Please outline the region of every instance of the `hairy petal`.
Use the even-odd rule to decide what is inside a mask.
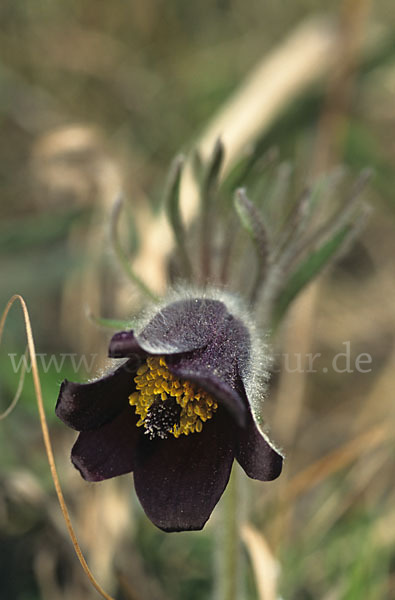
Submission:
[[[217,300],[201,298],[191,298],[174,302],[160,310],[136,337],[139,344],[146,352],[154,354],[170,354],[188,352],[202,347],[209,343],[217,331],[222,325],[227,314],[227,310],[224,304]]]
[[[233,386],[233,378],[228,378],[220,377],[215,374],[215,369],[210,369],[209,363],[205,364],[204,357],[201,361],[201,355],[206,353],[193,354],[189,355],[177,356],[172,356],[167,358],[167,364],[170,372],[181,379],[185,379],[197,385],[206,391],[226,408],[238,424],[242,426],[245,424],[247,410],[244,399]]]
[[[135,355],[139,355],[143,356],[146,354],[139,345],[137,341],[133,331],[131,330],[129,331],[122,331],[115,334],[112,338],[109,345],[109,357],[116,358],[130,357]]]
[[[170,437],[165,440],[143,440],[138,449],[134,474],[135,486],[138,497],[148,517],[156,526],[165,531],[201,530],[205,524],[222,494],[229,479],[233,458],[233,428],[226,413],[222,411],[211,421],[206,423],[201,433],[181,436],[177,439]]]
[[[275,449],[264,435],[259,430],[250,413],[249,415],[246,427],[238,428],[237,443],[235,451],[235,457],[246,473],[249,477],[263,481],[268,481],[277,478],[280,474],[282,469],[283,457]]]
[[[174,302],[159,310],[137,336],[132,331],[118,333],[111,339],[109,352],[111,357],[128,356],[145,353],[153,355],[164,354],[169,369],[175,376],[196,383],[223,404],[241,426],[245,423],[246,400],[239,392],[240,377],[248,374],[250,362],[251,341],[248,329],[240,319],[229,313],[227,307],[222,301],[204,298],[190,298]]]
[[[100,481],[131,472],[135,463],[135,450],[140,432],[136,426],[137,418],[132,408],[128,406],[112,421],[93,431],[85,431],[80,433],[72,449],[71,456],[72,462],[86,481]]]
[[[207,346],[189,353],[167,356],[166,361],[169,371],[178,377],[196,383],[225,406],[239,425],[245,425],[248,404],[244,393],[239,393],[244,389],[240,382],[239,370],[240,356],[246,344],[244,339],[238,343],[239,339],[249,335],[240,322],[233,318],[232,327],[218,330],[215,337]]]

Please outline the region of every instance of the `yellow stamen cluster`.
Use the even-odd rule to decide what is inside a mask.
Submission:
[[[203,423],[212,418],[218,407],[217,403],[212,399],[208,393],[190,382],[176,378],[168,369],[164,358],[150,356],[138,370],[135,378],[136,390],[129,398],[130,405],[135,406],[135,411],[140,417],[137,426],[145,425],[146,418],[154,402],[160,401],[165,403],[171,399],[174,406],[174,399],[181,408],[179,419],[179,423],[172,424],[167,432],[177,438],[182,434],[188,435],[195,432],[202,432]]]

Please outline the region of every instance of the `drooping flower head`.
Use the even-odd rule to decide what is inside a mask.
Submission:
[[[99,481],[133,471],[136,492],[147,515],[155,525],[166,531],[198,530],[203,527],[227,485],[234,458],[250,477],[263,481],[275,479],[281,473],[282,457],[261,430],[255,416],[254,404],[263,400],[264,386],[257,383],[257,371],[264,376],[268,361],[262,354],[255,333],[236,305],[223,298],[191,296],[169,302],[150,315],[136,331],[122,331],[112,337],[109,348],[109,357],[125,360],[116,370],[90,383],[80,384],[66,381],[62,384],[55,413],[69,426],[80,432],[72,451],[72,462],[87,481]]]

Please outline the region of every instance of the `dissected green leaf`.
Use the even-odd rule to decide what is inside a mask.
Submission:
[[[194,148],[191,153],[191,161],[192,173],[196,183],[200,186],[202,181],[204,169],[203,162],[201,154],[197,148]]]
[[[120,195],[114,204],[110,224],[110,239],[114,253],[125,274],[140,290],[144,294],[154,301],[156,301],[157,297],[143,280],[135,272],[132,267],[129,257],[126,255],[121,243],[118,230],[118,224],[123,204],[123,199]]]
[[[94,324],[100,327],[116,331],[125,330],[133,328],[134,324],[134,320],[127,320],[114,319],[110,318],[98,317],[89,312],[88,316],[89,320]]]
[[[180,183],[185,160],[184,155],[178,155],[174,160],[171,166],[166,187],[164,202],[170,224],[176,241],[178,253],[183,267],[184,273],[187,277],[191,277],[192,269],[187,250],[185,240],[185,229],[182,221],[180,209]]]
[[[335,235],[316,250],[307,256],[289,278],[287,284],[276,298],[273,317],[274,327],[280,322],[287,310],[290,304],[304,287],[314,279],[322,269],[339,250],[348,239],[350,235],[354,232],[355,228],[352,224],[348,224],[335,233]]]
[[[268,250],[268,237],[265,225],[259,212],[253,203],[248,197],[244,189],[238,189],[234,198],[234,205],[238,216],[242,225],[251,238],[255,246],[260,259],[265,262],[267,260]]]
[[[244,189],[238,189],[234,198],[234,203],[235,209],[242,225],[251,238],[256,250],[258,261],[258,270],[251,294],[251,302],[255,301],[259,288],[265,277],[268,263],[269,253],[269,238],[265,224],[261,215],[252,201],[248,197]]]
[[[207,165],[205,175],[202,184],[202,198],[203,206],[205,206],[211,201],[211,194],[217,185],[220,171],[225,155],[225,149],[221,139],[218,139],[215,145],[211,156]]]

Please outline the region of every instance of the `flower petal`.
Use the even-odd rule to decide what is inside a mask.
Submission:
[[[280,475],[282,468],[283,458],[279,452],[274,449],[268,439],[261,433],[250,414],[249,413],[247,424],[245,428],[239,428],[238,435],[238,440],[235,453],[235,457],[246,473],[249,477],[263,481],[268,481],[276,478]]]
[[[219,411],[215,418],[205,424],[202,431],[188,436],[181,435],[177,440],[172,436],[165,440],[151,440],[144,439],[138,448],[134,476],[136,492],[147,516],[156,526],[165,531],[201,530],[205,524],[222,494],[229,479],[233,458],[233,427],[226,413]]]
[[[239,393],[240,381],[238,374],[237,356],[234,356],[235,349],[228,348],[225,340],[218,340],[207,347],[187,354],[167,356],[166,363],[171,373],[180,378],[196,383],[225,406],[239,425],[244,425],[246,421],[247,405],[244,395]]]
[[[62,383],[55,411],[57,416],[67,425],[79,431],[95,429],[112,420],[128,403],[128,397],[135,389],[134,377],[140,362],[132,358],[116,370],[95,381],[83,384],[66,381]]]
[[[136,344],[148,354],[155,355],[164,354],[169,370],[176,376],[196,383],[217,399],[228,409],[239,424],[244,424],[247,402],[244,396],[240,394],[239,386],[240,376],[248,375],[251,358],[250,354],[251,342],[249,331],[240,319],[229,313],[227,307],[222,301],[205,298],[190,298],[174,302],[161,309],[135,337],[132,332],[122,332],[113,337],[110,347],[110,355],[115,356],[136,352]]]
[[[148,353],[157,354],[171,354],[191,351],[202,347],[209,343],[217,331],[222,325],[228,313],[224,304],[217,300],[202,298],[191,298],[177,301],[161,309],[151,320],[136,337],[139,345]]]
[[[100,481],[130,472],[134,469],[135,457],[135,450],[140,431],[136,426],[137,418],[132,408],[128,406],[112,421],[95,430],[80,433],[72,449],[71,458],[74,465],[80,472],[83,478],[88,481]]]
[[[119,358],[128,357],[135,355],[144,355],[146,354],[139,345],[137,341],[133,331],[131,330],[129,331],[124,331],[116,333],[112,338],[109,345],[109,357],[115,358]]]
[[[227,382],[216,376],[211,372],[200,367],[195,363],[192,356],[182,357],[168,357],[167,364],[170,372],[181,379],[185,379],[196,384],[207,392],[227,409],[232,415],[237,423],[242,427],[245,423],[247,410],[244,402],[241,396]]]

